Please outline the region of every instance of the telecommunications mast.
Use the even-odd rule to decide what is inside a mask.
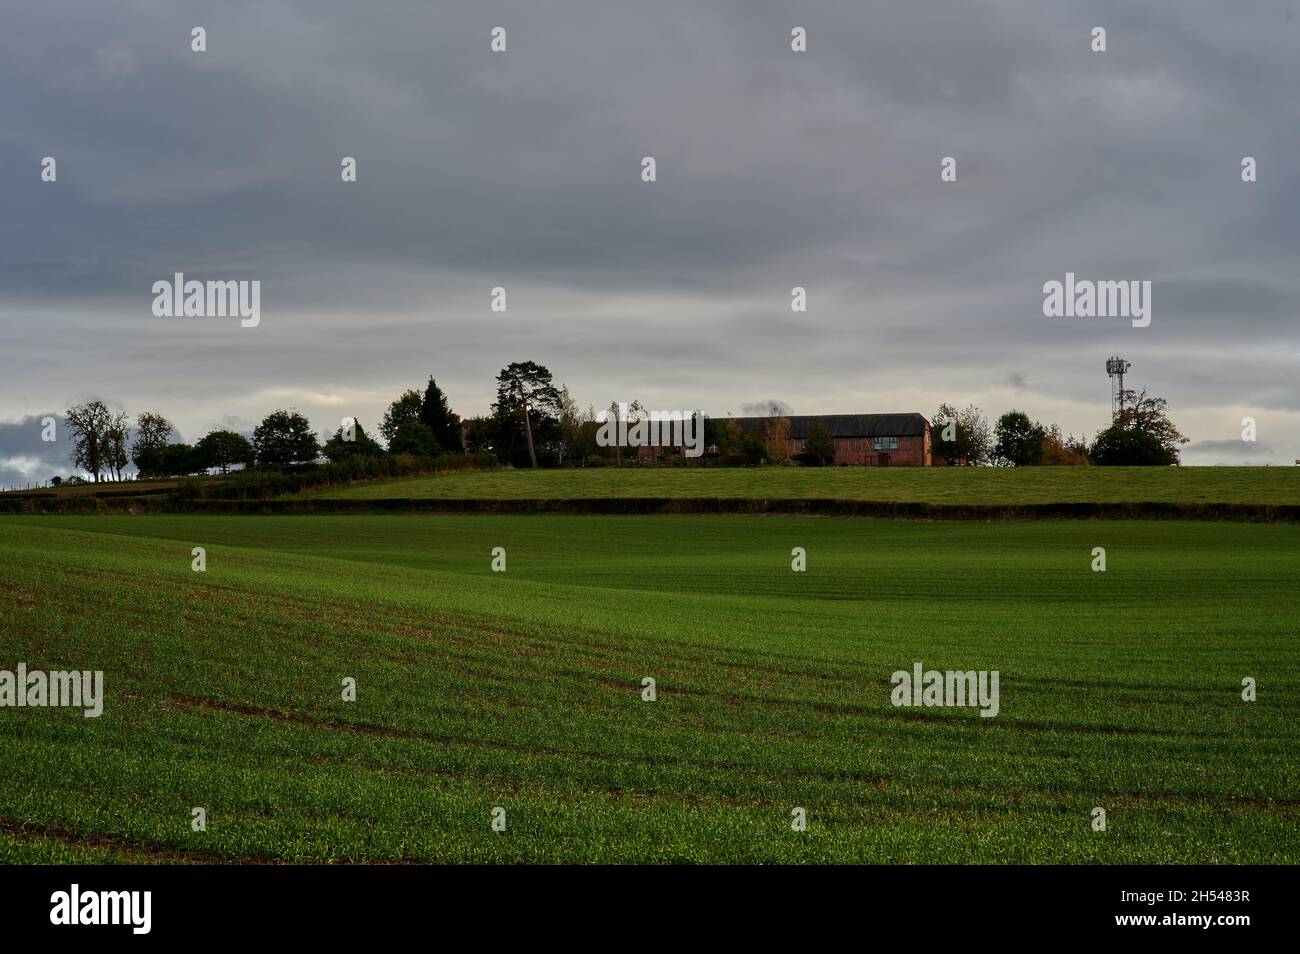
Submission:
[[[1112,422],[1117,421],[1123,409],[1124,397],[1124,375],[1131,367],[1131,363],[1117,356],[1109,357],[1106,363],[1106,369],[1111,381]]]

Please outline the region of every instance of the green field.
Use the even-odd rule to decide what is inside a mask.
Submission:
[[[1300,862],[1300,525],[1138,522],[923,523],[774,517],[176,516],[0,517],[0,668],[104,669],[108,702],[99,720],[65,709],[0,709],[0,861],[340,860],[387,861]],[[1000,714],[985,720],[975,710],[892,707],[889,674],[919,662],[938,669],[997,669],[1001,675]],[[601,480],[693,480],[693,474],[599,473]],[[473,475],[483,481],[585,480],[588,475]],[[1242,676],[1258,678],[1259,701],[1240,700]],[[1107,548],[1108,572],[1090,572],[1092,547]],[[789,571],[793,546],[807,548],[807,573]],[[207,548],[207,573],[191,572],[191,547]],[[817,473],[849,485],[879,472]],[[342,677],[357,678],[357,702],[340,701]],[[492,573],[490,550],[507,548],[508,571]],[[1108,831],[1090,830],[1093,806],[1108,810]],[[207,809],[208,831],[190,831],[194,806]],[[792,808],[807,809],[808,831],[791,831]],[[644,676],[658,680],[658,701],[641,701]],[[495,806],[506,809],[506,832],[490,830]]]
[[[822,498],[950,504],[1120,503],[1143,502],[1300,504],[1300,467],[1176,468],[1047,467],[1011,469],[985,468],[811,468],[789,467],[735,468],[627,468],[461,472],[363,484],[310,493],[302,496],[356,498],[604,498],[659,497]]]

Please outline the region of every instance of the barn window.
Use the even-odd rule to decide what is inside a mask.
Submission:
[[[876,437],[874,446],[876,450],[892,450],[898,448],[898,437]]]

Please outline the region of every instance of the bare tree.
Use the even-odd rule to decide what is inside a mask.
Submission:
[[[613,426],[617,427],[618,422],[621,417],[621,410],[617,401],[612,401],[605,412],[606,420],[611,420],[615,422]],[[621,461],[621,448],[616,439],[612,445],[614,460]]]
[[[113,421],[113,414],[102,401],[92,401],[82,405],[73,405],[65,414],[68,426],[72,433],[74,465],[80,466],[93,475],[96,482],[100,481],[100,474],[106,467],[109,450],[108,430]]]
[[[105,433],[106,443],[105,465],[115,480],[122,480],[128,463],[128,453],[127,449],[130,433],[130,420],[124,412],[118,412],[113,414]]]
[[[562,466],[567,453],[578,448],[581,440],[584,421],[583,415],[572,398],[566,386],[562,385],[559,391],[559,426],[560,436],[558,444],[558,462]]]
[[[634,400],[628,404],[622,406],[618,401],[611,402],[606,412],[606,418],[615,422],[616,428],[620,420],[624,422],[628,432],[640,421],[649,417],[647,410],[639,400]],[[621,461],[622,445],[616,440],[612,445],[615,461]],[[636,454],[630,455],[635,458]]]

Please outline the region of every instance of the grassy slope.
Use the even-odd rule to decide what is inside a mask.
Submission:
[[[1038,468],[1016,469],[964,468],[764,468],[597,468],[564,470],[469,472],[364,484],[311,493],[303,496],[366,498],[753,497],[760,498],[833,498],[961,504],[1003,504],[1077,502],[1300,503],[1300,468]]]
[[[0,666],[104,668],[110,699],[99,721],[65,710],[0,710],[0,859],[287,859],[1238,862],[1300,860],[1298,745],[1300,526],[1130,523],[959,524],[726,517],[95,517],[0,517]],[[888,674],[919,660],[928,666],[1001,670],[1002,714],[988,721],[967,710],[899,710],[888,704]],[[1260,702],[1239,701],[1242,675],[1260,679]],[[648,674],[659,680],[659,701],[641,702],[638,682]],[[1109,573],[1089,572],[1090,548],[1108,547]],[[808,548],[808,573],[789,572],[790,547]],[[191,546],[208,547],[208,573],[190,572]],[[489,572],[491,547],[508,548],[509,572]],[[339,702],[339,679],[357,677],[359,701]],[[1110,831],[1089,831],[1092,806],[1108,808]],[[190,833],[190,807],[208,809],[209,831]],[[509,833],[491,833],[488,813],[506,807]],[[809,831],[789,830],[793,806],[809,810]]]

